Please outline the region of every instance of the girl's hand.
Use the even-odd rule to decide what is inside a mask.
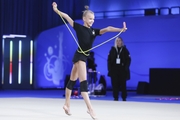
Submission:
[[[127,22],[123,22],[123,29],[122,27],[123,31],[124,32],[127,30],[126,23]]]
[[[57,6],[56,2],[53,2],[52,4],[53,8],[57,8]]]

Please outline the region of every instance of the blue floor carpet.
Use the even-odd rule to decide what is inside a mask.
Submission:
[[[0,98],[4,98],[21,97],[29,97],[46,98],[55,98],[64,99],[64,90],[0,90]],[[128,101],[139,102],[149,102],[166,103],[176,103],[180,104],[180,96],[173,96],[157,95],[141,94],[137,94],[136,91],[128,91],[127,103]],[[107,91],[107,94],[103,96],[90,96],[90,99],[93,100],[106,100],[113,101],[112,92],[113,91]],[[72,99],[82,99],[82,97],[80,96],[74,97],[76,96],[72,96]],[[119,98],[119,101],[121,101],[121,98]],[[121,96],[121,93],[120,94]]]

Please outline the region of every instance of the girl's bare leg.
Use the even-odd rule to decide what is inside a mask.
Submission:
[[[63,109],[64,109],[66,114],[69,115],[71,115],[70,110],[70,99],[72,91],[73,90],[71,90],[66,87],[65,94],[65,105],[64,103]],[[78,73],[76,65],[77,67],[76,63],[77,64],[76,62],[73,66],[70,77],[70,80],[75,81],[76,81],[78,77]]]
[[[80,83],[86,80],[87,80],[86,64],[86,63],[82,61],[79,61],[77,66],[78,68],[78,74],[80,82]],[[89,96],[87,92],[81,92],[81,94],[86,104],[88,111],[88,112],[91,116],[94,120],[96,118],[95,114],[93,110],[93,108],[90,101]]]

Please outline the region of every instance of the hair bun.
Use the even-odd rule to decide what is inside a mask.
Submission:
[[[84,6],[87,11],[89,8],[89,6],[87,5],[85,6]]]

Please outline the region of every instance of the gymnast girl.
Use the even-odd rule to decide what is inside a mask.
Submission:
[[[97,118],[95,114],[95,112],[90,101],[88,93],[86,65],[86,61],[93,43],[96,37],[96,36],[101,35],[107,32],[124,32],[127,30],[125,21],[124,23],[123,21],[123,28],[118,28],[110,26],[107,27],[102,29],[97,29],[92,27],[92,26],[94,22],[95,15],[94,15],[93,11],[89,10],[88,7],[89,6],[86,6],[86,10],[83,11],[82,19],[84,23],[82,25],[72,20],[72,18],[67,14],[63,12],[58,10],[56,2],[53,2],[52,5],[54,12],[55,12],[62,17],[60,18],[67,20],[67,21],[70,25],[75,30],[78,41],[78,49],[76,50],[72,61],[73,61],[73,65],[70,76],[70,79],[66,87],[65,98],[65,103],[63,107],[64,110],[67,115],[71,115],[70,110],[70,99],[72,90],[75,84],[77,79],[79,78],[80,84],[80,91],[83,98],[87,107],[87,113],[93,118],[91,119],[95,119]]]

